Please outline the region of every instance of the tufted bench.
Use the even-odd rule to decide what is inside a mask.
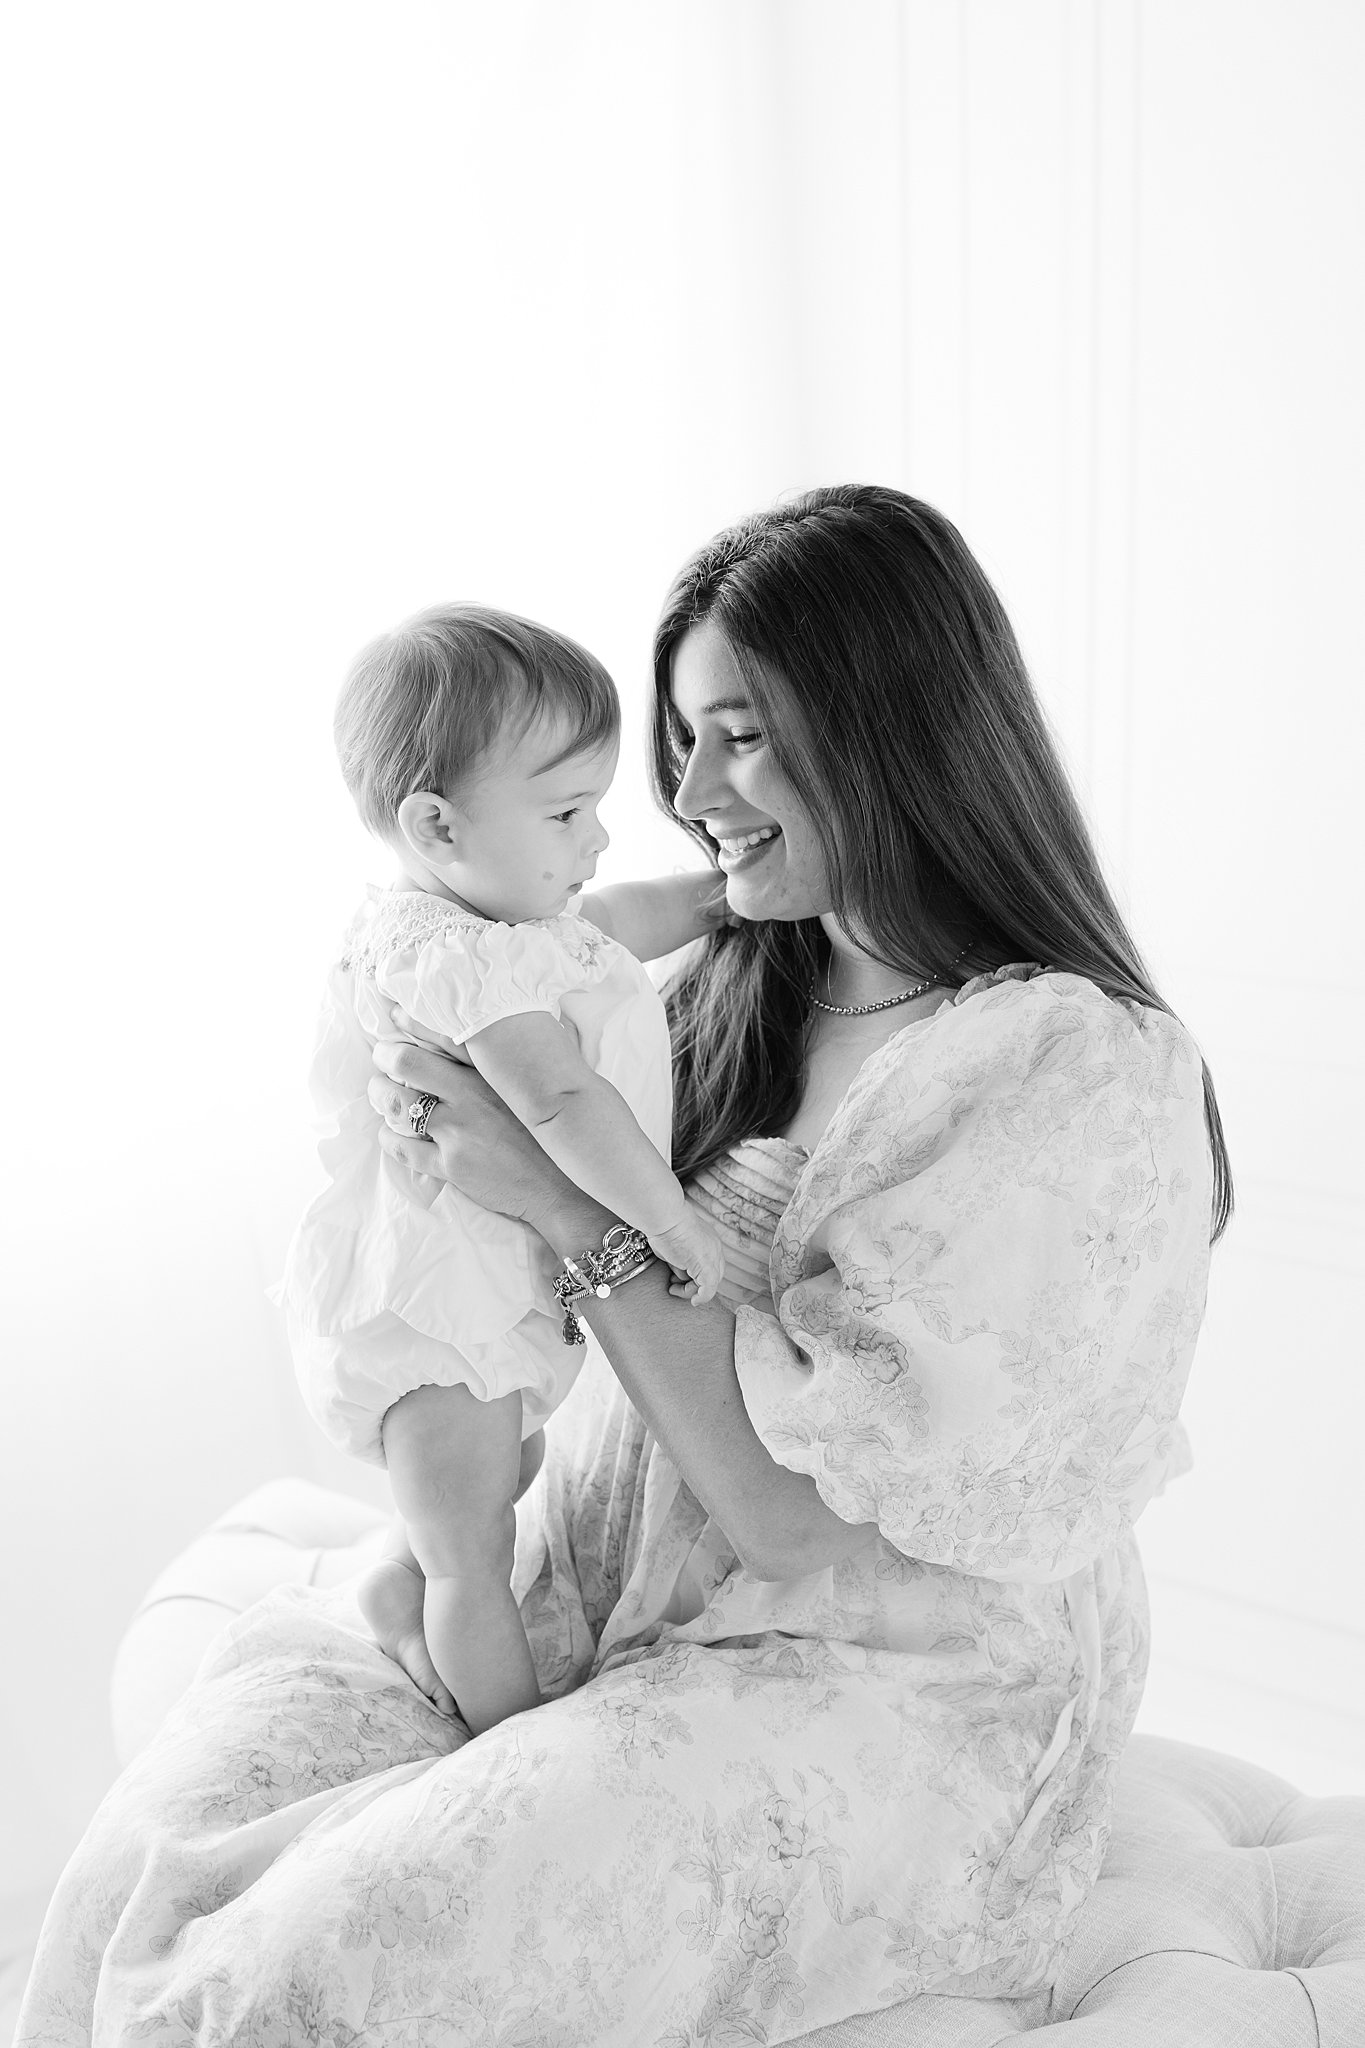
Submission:
[[[1268,1773],[1232,1758],[1154,1737],[1138,1736],[1124,1757],[1110,1854],[1051,1996],[1017,2002],[929,1997],[806,2035],[800,2048],[999,2048],[1023,2034],[1058,2048],[1365,2048],[1365,1798],[1307,1798]],[[227,1619],[280,1583],[333,1583],[353,1569],[383,1529],[375,1510],[296,1480],[266,1486],[221,1518],[159,1576],[132,1622],[118,1652],[113,1681],[114,1738],[125,1762],[142,1746],[188,1681],[210,1639]]]

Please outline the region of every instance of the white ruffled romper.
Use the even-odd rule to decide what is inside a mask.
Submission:
[[[525,1436],[541,1426],[572,1386],[583,1352],[562,1342],[562,1318],[550,1288],[556,1265],[544,1244],[521,1224],[481,1208],[448,1184],[394,1163],[377,1142],[382,1120],[367,1098],[375,1042],[400,1038],[389,1015],[394,1004],[457,1045],[502,1017],[541,1009],[573,1028],[584,1061],[618,1089],[653,1145],[668,1159],[671,1111],[670,1046],[662,1002],[639,960],[588,922],[571,914],[512,925],[491,921],[423,892],[372,891],[347,932],[340,960],[329,977],[312,1074],[314,1102],[333,1127],[318,1148],[330,1183],[311,1205],[294,1236],[280,1289],[304,1402],[333,1444],[382,1465],[381,1418],[398,1398],[422,1384],[466,1385],[484,1401],[521,1391]]]

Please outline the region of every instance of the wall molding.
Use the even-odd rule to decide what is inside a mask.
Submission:
[[[1344,1772],[1352,1772],[1357,1789],[1365,1790],[1365,1631],[1298,1615],[1233,1594],[1154,1571],[1147,1574],[1153,1622],[1153,1654],[1148,1699],[1138,1725],[1190,1739],[1252,1749],[1259,1760],[1293,1778],[1311,1774],[1313,1756],[1319,1757],[1323,1788],[1341,1789]],[[1229,1733],[1220,1737],[1219,1720],[1228,1723]]]

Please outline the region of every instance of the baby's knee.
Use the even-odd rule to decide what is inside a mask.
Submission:
[[[515,1550],[516,1518],[510,1495],[498,1501],[446,1500],[435,1511],[415,1516],[408,1524],[409,1541],[426,1578],[479,1583],[490,1581],[505,1585],[510,1579]]]
[[[481,1401],[465,1386],[424,1385],[405,1394],[386,1411],[382,1424],[383,1449],[397,1496],[403,1488],[418,1488],[425,1498],[448,1487],[453,1496],[481,1495],[493,1500],[515,1492],[521,1452],[521,1397],[515,1393],[497,1400]]]
[[[384,1442],[394,1496],[418,1562],[428,1575],[470,1566],[500,1569],[515,1540],[514,1498],[517,1490],[521,1452],[519,1396],[493,1403],[480,1402],[464,1388],[426,1387],[406,1395],[384,1415]]]

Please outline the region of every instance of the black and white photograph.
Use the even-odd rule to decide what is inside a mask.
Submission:
[[[1361,792],[1365,779],[1365,5],[1333,0],[17,0],[2,16],[8,951],[0,1745],[0,2048],[1135,2048],[1354,2048],[1365,2039],[1365,1255]]]

